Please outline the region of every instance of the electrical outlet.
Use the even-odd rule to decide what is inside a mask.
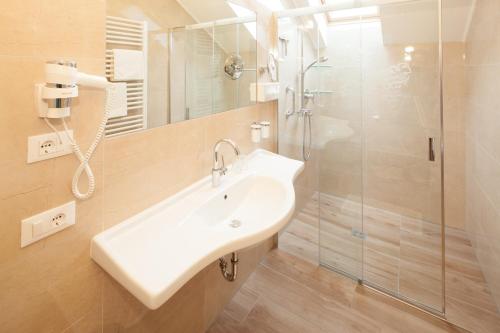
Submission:
[[[39,156],[47,155],[48,154],[52,154],[56,152],[58,147],[58,143],[54,141],[50,140],[48,140],[40,143],[40,147]]]
[[[60,133],[61,138],[55,133],[50,133],[34,136],[28,137],[28,151],[27,162],[32,163],[57,157],[72,153],[72,149],[71,142],[65,132]],[[72,130],[69,131],[69,135],[73,140],[73,132]]]
[[[50,225],[53,229],[54,228],[58,227],[64,224],[65,223],[65,219],[66,215],[64,213],[60,213],[51,218]]]
[[[51,209],[28,218],[21,221],[21,247],[24,247],[32,243],[49,236],[66,228],[76,223],[75,217],[76,215],[76,209],[75,200]]]

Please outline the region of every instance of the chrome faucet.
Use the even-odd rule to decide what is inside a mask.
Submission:
[[[214,149],[214,156],[212,172],[212,184],[214,188],[220,185],[220,180],[222,176],[226,174],[227,170],[225,166],[224,157],[219,152],[221,145],[225,143],[233,147],[236,156],[239,157],[240,151],[238,147],[235,142],[229,139],[221,139],[215,144]],[[219,157],[220,154],[220,159]]]

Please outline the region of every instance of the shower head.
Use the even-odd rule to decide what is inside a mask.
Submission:
[[[304,71],[304,73],[308,71],[311,67],[318,63],[323,63],[327,61],[328,61],[329,58],[325,56],[323,56],[318,59],[314,60],[310,65],[308,65]]]

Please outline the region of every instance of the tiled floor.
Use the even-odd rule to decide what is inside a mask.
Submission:
[[[364,246],[359,238],[352,236],[352,228],[360,226],[361,207],[351,201],[343,201],[321,194],[321,236],[318,232],[318,201],[315,197],[298,214],[280,238],[280,249],[271,252],[234,298],[211,328],[210,332],[344,332],[399,331],[420,332],[452,332],[460,330],[402,304],[359,285],[349,279],[318,266],[318,248],[320,248],[322,262],[357,275],[361,274],[361,260],[364,260],[364,278],[372,283],[428,304],[439,306],[441,294],[441,284],[440,229],[433,224],[408,218],[375,208],[364,207],[364,232],[368,233]],[[446,229],[446,265],[447,319],[473,332],[500,332],[500,316],[489,292],[469,241],[464,233],[455,229]],[[320,236],[321,247],[317,245]]]
[[[359,285],[352,280],[332,272],[280,249],[276,249],[270,252],[219,316],[208,331],[210,333],[304,333],[335,332],[403,332],[407,333],[466,332],[432,316]]]

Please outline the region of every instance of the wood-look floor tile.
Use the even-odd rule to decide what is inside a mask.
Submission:
[[[286,232],[287,232],[295,236],[303,239],[316,245],[319,244],[319,230],[317,226],[312,226],[309,224],[305,223],[298,219],[296,219],[286,228]]]
[[[348,332],[378,332],[381,330],[369,320],[364,320],[349,310],[349,308],[344,306],[331,295],[319,293],[309,286],[301,284],[294,280],[272,269],[261,265],[257,269],[253,275],[249,278],[245,284],[251,289],[259,293],[260,297],[264,297],[275,303],[281,304],[288,311],[296,314],[327,332],[343,331]]]
[[[403,332],[403,331],[408,333],[413,332],[417,333],[426,332],[463,332],[463,330],[456,327],[421,311],[389,297],[365,287],[359,286],[355,295],[352,308],[368,317],[372,318],[384,326],[384,331]]]
[[[360,203],[328,195],[323,193],[311,200],[320,206],[321,219],[320,250],[322,262],[351,273],[358,273],[357,267],[362,264],[355,254],[357,248],[363,247],[363,278],[376,285],[429,304],[434,304],[438,309],[441,301],[441,225],[431,222],[399,215],[383,210],[367,206],[362,209]],[[446,250],[447,292],[450,297],[487,312],[495,313],[496,307],[477,261],[473,247],[465,232],[455,228],[446,228]],[[352,228],[359,228],[361,223],[368,237],[364,244],[359,243],[349,234]],[[294,234],[299,235],[300,231],[296,230]],[[399,249],[397,245],[399,233]],[[348,247],[352,251],[345,251]],[[473,327],[473,323],[467,327]]]
[[[359,285],[350,279],[342,276],[278,249],[270,252],[243,286],[257,296],[258,300],[243,322],[239,322],[230,316],[228,308],[235,305],[230,303],[208,331],[209,333],[258,332],[280,333],[299,332],[400,332],[463,332],[463,330],[398,301]]]
[[[254,292],[243,285],[240,289],[226,306],[224,311],[226,311],[227,315],[239,323],[243,322],[251,311],[257,302],[258,298],[258,294],[254,293]]]
[[[263,260],[261,264],[278,272],[301,284],[309,287],[319,293],[327,295],[334,298],[338,302],[346,306],[350,306],[357,283],[338,274],[333,274],[328,270],[319,266],[312,264],[284,251],[271,251]]]
[[[247,327],[251,327],[255,330],[252,332],[262,332],[277,333],[281,332],[294,333],[316,333],[321,331],[321,327],[305,319],[301,316],[290,311],[279,303],[272,302],[271,300],[266,297],[261,297],[252,310],[247,318],[245,323]]]
[[[464,332],[464,330],[391,298],[362,286],[350,279],[319,266],[319,262],[356,276],[363,276],[368,282],[440,309],[442,289],[441,276],[441,226],[431,222],[403,216],[372,207],[362,207],[360,203],[320,193],[314,196],[302,211],[296,213],[294,219],[280,237],[279,248],[269,253],[244,285],[243,294],[249,292],[255,303],[235,300],[229,304],[211,328],[210,333],[257,332],[436,332]],[[477,260],[471,243],[464,231],[446,228],[446,264],[447,320],[473,332],[486,333],[500,332],[500,315]],[[365,242],[353,235],[352,230],[363,230],[369,236]]]
[[[314,243],[310,242],[303,238],[299,237],[287,232],[286,232],[280,236],[279,243],[280,248],[294,254],[299,257],[314,263],[318,262],[318,245]]]

